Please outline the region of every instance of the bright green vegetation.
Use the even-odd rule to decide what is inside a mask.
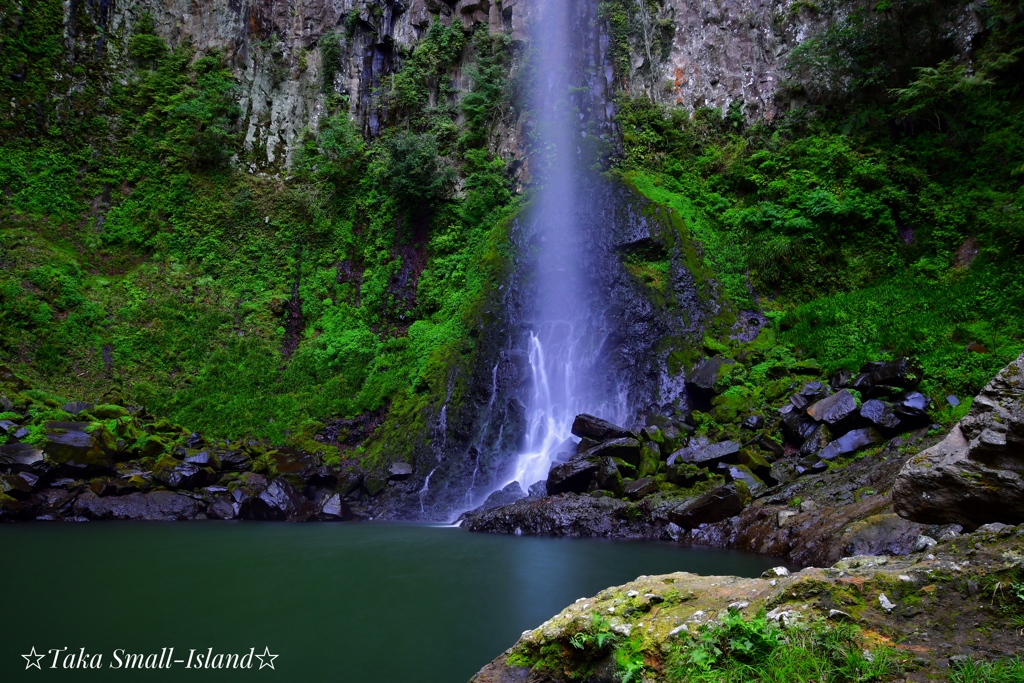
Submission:
[[[595,613],[590,624],[568,638],[568,648],[553,644],[544,645],[534,658],[519,649],[508,658],[509,666],[549,668],[565,673],[570,680],[586,680],[603,659],[612,657],[619,680],[636,682],[646,678],[673,683],[765,681],[783,683],[808,680],[848,683],[889,680],[902,669],[895,652],[886,646],[871,647],[856,626],[844,623],[834,624],[821,619],[793,623],[784,628],[766,617],[764,609],[750,619],[731,610],[723,618],[682,633],[659,646],[639,627],[636,634],[625,636],[614,631],[609,621]]]
[[[918,54],[876,49],[906,22],[920,22],[941,8],[938,0],[904,1],[853,14],[818,39],[806,43],[791,59],[793,73],[809,73],[827,89],[808,94],[816,106],[746,128],[736,102],[728,111],[665,109],[641,98],[619,101],[624,154],[619,171],[642,193],[682,214],[729,297],[741,308],[761,305],[776,321],[781,341],[799,354],[817,359],[827,372],[857,368],[866,361],[908,354],[921,358],[928,380],[925,392],[971,395],[1024,347],[1024,171],[1024,64],[1024,13],[1018,3],[996,1],[983,12],[988,31],[971,70],[955,61],[943,45],[913,45]],[[964,352],[971,342],[987,348],[988,353]]]
[[[884,646],[868,651],[857,627],[850,624],[831,624],[822,620],[794,624],[784,629],[775,622],[768,621],[763,611],[748,620],[738,613],[729,613],[718,623],[705,627],[693,637],[674,647],[668,658],[666,680],[673,682],[741,682],[754,680],[780,683],[802,680],[817,680],[843,682],[876,681],[885,680],[899,669],[894,652]]]
[[[16,104],[0,116],[0,358],[40,389],[73,398],[134,401],[181,424],[222,437],[253,436],[305,444],[327,419],[378,412],[391,415],[370,452],[398,459],[409,453],[431,411],[450,393],[449,370],[469,364],[482,305],[505,264],[506,218],[514,209],[504,162],[485,149],[498,116],[507,111],[507,41],[435,24],[382,91],[390,117],[381,136],[368,143],[348,120],[343,96],[329,94],[330,114],[305,136],[287,173],[245,173],[239,168],[266,157],[265,149],[245,149],[234,81],[222,54],[196,54],[187,42],[170,48],[144,19],[128,39],[128,72],[121,73],[96,55],[95,43],[66,52],[62,37],[63,4],[58,0],[23,3],[0,0],[0,95]],[[468,53],[473,87],[458,106],[448,85],[456,60]],[[92,37],[85,9],[77,5],[83,42]],[[325,38],[325,51],[337,55],[338,37]]]
[[[949,680],[953,683],[1017,683],[1024,680],[1024,662],[1019,657],[1014,659],[992,662],[980,662],[969,660],[957,666]]]

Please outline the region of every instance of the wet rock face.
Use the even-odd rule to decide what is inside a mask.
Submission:
[[[894,507],[901,516],[911,520],[927,523],[958,523],[970,529],[989,522],[1016,523],[1024,522],[1024,354],[998,374],[975,399],[969,412],[942,442],[910,459],[897,476],[893,490]]]

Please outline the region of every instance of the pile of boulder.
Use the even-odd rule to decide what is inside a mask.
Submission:
[[[571,431],[580,441],[566,443],[544,485],[546,495],[605,491],[616,497],[638,500],[657,491],[692,487],[720,475],[728,482],[741,482],[753,496],[795,477],[825,470],[829,462],[902,433],[932,425],[928,410],[932,401],[915,390],[922,376],[913,362],[903,357],[896,361],[866,364],[858,374],[839,372],[828,383],[813,381],[805,383],[769,419],[755,413],[746,417],[737,436],[719,440],[694,434],[694,425],[651,416],[644,427],[631,431],[590,415],[578,415]]]
[[[845,371],[835,374],[828,384],[817,381],[808,382],[777,411],[784,441],[783,454],[799,453],[799,457],[792,465],[791,474],[799,475],[825,470],[827,462],[906,432],[930,426],[932,422],[928,412],[933,402],[915,389],[921,380],[921,371],[911,359],[901,358],[890,362],[867,363],[857,375]],[[780,479],[792,478],[775,469]]]
[[[908,358],[865,364],[859,373],[841,372],[824,381],[806,375],[820,372],[809,362],[770,379],[783,390],[769,410],[732,410],[733,423],[715,423],[717,398],[732,386],[720,381],[734,361],[715,356],[696,367],[689,377],[694,397],[713,407],[708,412],[675,419],[652,415],[630,429],[587,414],[577,416],[571,430],[575,438],[564,442],[545,481],[534,484],[524,493],[517,482],[492,495],[483,506],[465,517],[471,530],[534,533],[567,533],[552,522],[583,514],[587,500],[601,499],[600,507],[616,518],[588,524],[591,530],[602,535],[657,535],[671,523],[683,531],[737,516],[754,499],[804,475],[826,472],[832,462],[907,432],[927,430],[931,425],[931,400],[916,390],[922,375],[916,363]],[[638,517],[652,529],[640,529],[635,522]],[[571,535],[587,534],[574,523]],[[616,498],[617,506],[605,502]]]
[[[209,441],[163,419],[156,419],[143,408],[127,408],[121,405],[74,402],[61,405],[52,399],[39,400],[13,391],[14,400],[0,394],[0,521],[139,519],[144,520],[235,519],[278,521],[343,521],[360,517],[362,502],[386,489],[389,483],[410,477],[412,467],[397,462],[390,472],[374,478],[366,475],[351,462],[326,463],[321,454],[271,446],[263,440],[252,439]],[[0,381],[15,390],[22,388],[13,373],[0,366]]]

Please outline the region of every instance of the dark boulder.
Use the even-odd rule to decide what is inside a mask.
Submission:
[[[240,450],[223,450],[217,452],[217,457],[219,461],[221,470],[239,472],[251,469],[251,461],[250,457]]]
[[[871,386],[882,385],[907,389],[913,389],[919,384],[923,376],[920,366],[916,361],[905,357],[902,357],[894,361],[869,363],[861,368],[861,375],[854,381],[854,385],[865,386]]]
[[[807,456],[814,455],[827,446],[832,439],[830,431],[827,425],[823,424],[818,424],[801,446],[799,451],[802,456]]]
[[[201,467],[211,467],[218,470],[220,464],[210,450],[203,450],[201,451],[187,453],[183,459],[184,462]]]
[[[625,486],[624,491],[625,496],[632,500],[639,500],[651,494],[656,493],[659,489],[657,481],[650,477],[643,477],[632,482]]]
[[[777,458],[782,457],[785,453],[785,448],[767,433],[762,432],[748,442],[746,446],[755,446],[768,453],[770,458]]]
[[[76,500],[77,490],[73,491],[62,488],[44,488],[31,498],[30,504],[37,519],[58,519],[72,513],[71,508]]]
[[[613,459],[608,457],[597,458],[598,469],[595,478],[596,489],[608,491],[617,497],[622,495],[624,491],[624,485],[621,473]]]
[[[246,508],[246,517],[253,520],[272,521],[307,521],[315,512],[312,504],[300,495],[290,483],[280,477],[269,481],[264,489],[254,493]]]
[[[156,480],[169,488],[174,489],[194,490],[212,482],[216,478],[211,471],[191,463],[183,462],[156,472],[153,476]]]
[[[770,478],[771,468],[771,463],[759,453],[753,449],[745,448],[740,451],[738,459],[738,464],[748,468],[753,473],[763,480]]]
[[[764,418],[760,415],[750,415],[742,422],[742,428],[753,431],[761,429],[764,425]]]
[[[495,508],[511,504],[527,496],[523,491],[518,481],[514,481],[501,489],[491,493],[480,507],[473,512],[481,512]]]
[[[782,427],[783,435],[789,443],[799,446],[810,436],[817,427],[817,423],[803,410],[797,408],[791,404],[779,408],[779,413],[782,419]]]
[[[751,495],[755,497],[759,495],[767,489],[767,485],[745,465],[728,465],[723,463],[718,466],[717,470],[724,475],[727,481],[736,482],[741,482],[745,484]]]
[[[855,374],[849,371],[841,370],[832,377],[830,381],[830,388],[834,391],[844,388],[849,388],[850,384],[855,376]]]
[[[595,480],[599,467],[598,463],[588,458],[577,458],[555,466],[549,472],[546,487],[548,495],[554,495],[562,493],[581,493],[587,491],[591,482]]]
[[[596,442],[612,439],[634,436],[630,431],[597,417],[587,414],[579,414],[574,420],[571,430],[572,434],[582,439],[589,439]]]
[[[850,454],[861,448],[874,443],[879,443],[884,439],[877,431],[871,428],[861,428],[847,433],[830,443],[817,453],[818,458],[825,461],[832,460],[841,455]]]
[[[702,467],[713,467],[723,462],[734,463],[738,462],[738,455],[741,447],[738,442],[730,440],[710,444],[705,440],[697,440],[693,443],[671,454],[668,459],[668,464],[687,463]]]
[[[703,392],[712,392],[722,373],[723,368],[728,366],[735,365],[735,361],[721,356],[713,356],[697,365],[690,373],[686,379],[687,384],[694,388]]]
[[[0,446],[0,468],[17,471],[28,471],[43,466],[45,457],[42,449],[36,445],[25,443],[16,443]]]
[[[836,393],[820,400],[810,406],[807,410],[808,415],[817,422],[832,425],[838,425],[848,421],[857,414],[858,406],[855,397],[847,390],[843,389]]]
[[[717,488],[668,512],[668,519],[683,529],[692,529],[702,524],[717,522],[734,516],[740,513],[750,500],[750,493],[745,483],[737,481]]]
[[[691,487],[699,482],[708,480],[711,476],[707,467],[698,467],[694,465],[686,463],[675,463],[666,466],[666,478],[668,482],[680,487],[687,488]]]
[[[931,423],[931,419],[927,411],[931,403],[929,398],[918,392],[906,392],[893,401],[893,410],[900,421],[902,429],[912,429],[929,425]]]
[[[217,493],[212,495],[206,511],[207,517],[213,519],[230,520],[235,518],[238,512],[238,508],[232,497],[226,493]]]
[[[111,469],[114,463],[104,448],[104,440],[116,447],[116,441],[102,425],[91,433],[85,431],[86,423],[52,422],[47,424],[43,449],[46,455],[54,462],[74,470],[98,471]]]
[[[98,497],[93,491],[87,491],[78,496],[72,507],[72,512],[76,515],[95,520],[144,520],[179,521],[205,518],[206,506],[203,502],[184,495],[168,491],[155,491],[148,493],[134,493],[123,496]]]
[[[900,421],[888,404],[878,399],[872,399],[864,402],[860,409],[860,413],[861,417],[869,421],[880,429],[893,430],[900,426]]]
[[[596,497],[589,495],[566,494],[541,498],[528,497],[510,505],[467,516],[461,526],[473,532],[502,533],[506,534],[581,537],[638,537],[657,538],[661,532],[649,520],[635,514],[637,506],[626,501],[605,496]]]
[[[28,498],[39,479],[30,473],[19,473],[17,474],[0,475],[0,494],[4,494],[20,500]]]
[[[641,444],[637,439],[624,437],[602,442],[593,448],[588,452],[588,456],[619,458],[635,467],[639,467],[641,460]]]

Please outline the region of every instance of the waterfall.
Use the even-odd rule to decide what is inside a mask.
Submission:
[[[608,336],[598,295],[586,255],[593,251],[589,241],[593,226],[583,224],[585,212],[577,211],[579,163],[575,106],[572,89],[582,75],[572,73],[579,60],[572,59],[571,2],[546,2],[534,27],[533,43],[537,51],[534,102],[534,121],[538,144],[530,160],[533,177],[541,186],[530,218],[535,222],[535,296],[527,337],[522,340],[528,351],[531,390],[526,398],[526,431],[510,481],[518,481],[524,489],[544,478],[561,453],[575,447],[570,441],[573,418],[582,411],[619,421],[626,415],[625,397],[607,396],[607,384],[603,380],[602,355]]]

